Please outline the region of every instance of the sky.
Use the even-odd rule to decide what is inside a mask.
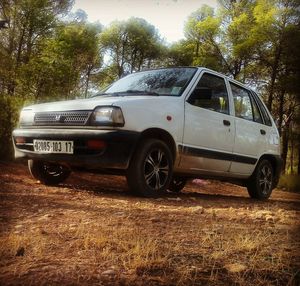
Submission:
[[[72,12],[74,12],[79,9],[84,10],[88,16],[88,21],[93,22],[99,21],[102,25],[107,26],[114,20],[126,20],[132,17],[136,17],[143,18],[158,29],[161,35],[167,43],[171,43],[180,39],[184,38],[183,28],[188,16],[199,8],[204,4],[206,4],[212,7],[217,7],[217,0],[75,0]]]

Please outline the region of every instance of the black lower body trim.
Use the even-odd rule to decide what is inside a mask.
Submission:
[[[191,156],[202,157],[212,159],[222,160],[248,164],[255,165],[257,161],[257,158],[249,157],[250,156],[245,156],[217,151],[215,151],[204,149],[179,145],[179,150],[182,154]]]
[[[140,133],[132,131],[120,130],[104,130],[70,129],[18,129],[13,131],[13,138],[16,158],[23,158],[53,162],[62,163],[72,166],[76,166],[89,168],[116,169],[127,169],[129,162],[134,150],[139,137]],[[33,139],[50,140],[70,140],[74,142],[74,154],[54,154],[52,153],[46,154],[34,152],[33,147]],[[107,144],[103,149],[97,150],[90,150],[87,144],[87,140],[93,140],[98,139],[103,141]],[[18,137],[22,137],[25,142],[24,144],[17,144],[16,139]]]

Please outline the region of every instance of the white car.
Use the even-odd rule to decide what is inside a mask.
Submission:
[[[180,67],[176,68],[164,68],[133,73],[115,82],[102,93],[91,98],[33,105],[25,108],[21,111],[19,128],[13,131],[13,138],[16,158],[24,157],[28,159],[29,170],[34,177],[45,184],[59,184],[69,176],[71,169],[82,169],[99,172],[126,175],[130,189],[141,195],[149,197],[157,196],[168,190],[178,192],[183,188],[188,178],[213,178],[232,182],[247,187],[250,197],[258,199],[267,199],[278,182],[281,169],[280,145],[279,134],[272,118],[266,107],[257,94],[239,82],[209,69],[198,67]]]

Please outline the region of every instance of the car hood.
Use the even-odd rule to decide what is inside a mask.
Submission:
[[[143,99],[144,100],[149,100],[158,99],[158,96],[139,96],[133,95],[135,96],[98,96],[90,98],[84,99],[71,100],[54,102],[49,103],[37,104],[29,106],[23,109],[29,109],[35,112],[64,111],[87,110],[92,110],[98,106],[102,106],[117,105],[123,102],[134,101]]]

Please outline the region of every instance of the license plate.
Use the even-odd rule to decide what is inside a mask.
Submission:
[[[33,143],[34,151],[40,153],[56,153],[69,154],[73,154],[73,141],[64,141],[44,140],[33,140]]]

